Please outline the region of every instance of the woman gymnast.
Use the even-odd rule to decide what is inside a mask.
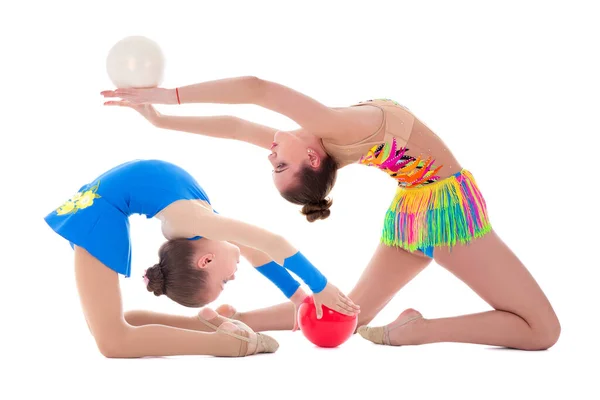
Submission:
[[[297,250],[281,236],[255,226],[219,215],[213,208],[207,194],[190,174],[176,165],[162,160],[133,160],[114,167],[81,187],[76,194],[46,216],[45,220],[52,229],[70,243],[74,250],[76,282],[86,320],[101,353],[106,357],[125,358],[149,356],[188,355],[243,356],[277,351],[278,345],[273,338],[256,332],[241,322],[224,318],[207,307],[192,318],[141,311],[123,313],[118,275],[129,277],[131,272],[131,252],[129,230],[129,215],[139,214],[160,219],[163,233],[168,240],[159,250],[159,262],[145,271],[144,278],[148,290],[158,296],[163,294],[183,306],[200,307],[213,301],[220,295],[227,281],[234,279],[240,254],[249,260],[257,270],[279,287],[295,308],[306,296],[300,285],[287,270],[292,271],[308,285],[318,303],[348,315],[356,315],[360,309],[333,285]],[[287,316],[294,325],[294,315]]]
[[[548,299],[521,261],[492,229],[485,201],[472,174],[462,166],[440,138],[407,108],[389,99],[370,100],[338,108],[328,107],[308,96],[284,85],[250,76],[215,80],[172,89],[159,88],[110,90],[102,92],[108,106],[132,107],[159,128],[243,141],[271,150],[268,157],[273,166],[273,181],[285,200],[303,206],[302,211],[310,222],[329,217],[332,202],[328,195],[335,182],[337,170],[354,163],[370,166],[386,173],[397,186],[397,191],[385,216],[380,244],[349,297],[361,307],[358,334],[373,342],[386,345],[410,345],[440,342],[457,342],[493,345],[527,350],[546,349],[554,345],[560,336],[560,324]],[[388,325],[372,327],[367,325],[399,290],[427,266],[433,259],[468,285],[492,307],[492,311],[450,318],[426,319],[415,309],[407,309]],[[297,130],[283,131],[230,116],[188,117],[161,115],[151,105],[185,103],[254,104],[287,116],[300,126]],[[281,318],[293,312],[290,304],[281,304],[269,308],[241,313],[228,306],[218,309],[225,315],[241,320],[257,331],[292,328],[291,320]]]

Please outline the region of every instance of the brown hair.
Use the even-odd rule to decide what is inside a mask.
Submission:
[[[165,242],[159,249],[159,263],[147,269],[146,276],[148,280],[147,289],[149,292],[153,292],[156,296],[165,295],[175,302],[187,307],[200,307],[207,304],[202,295],[205,288],[208,274],[206,271],[196,268],[194,258],[195,251],[192,241],[185,239],[176,239]]]
[[[332,157],[328,155],[321,161],[320,169],[316,170],[306,164],[298,173],[299,184],[281,193],[282,197],[295,204],[303,205],[301,212],[305,215],[308,221],[311,222],[329,217],[332,200],[326,197],[334,186],[336,180],[338,165]]]

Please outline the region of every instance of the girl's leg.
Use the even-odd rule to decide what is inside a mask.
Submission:
[[[411,254],[403,250],[390,247],[380,244],[376,250],[372,258],[355,286],[348,296],[361,307],[361,311],[358,315],[358,326],[366,324],[372,320],[404,285],[410,281],[430,263],[431,259],[421,255]],[[289,302],[248,312],[236,312],[233,307],[226,305],[220,307],[216,310],[222,315],[240,320],[256,331],[281,330],[293,330],[294,305]]]
[[[435,251],[435,260],[472,288],[472,289],[495,310],[476,314],[429,320],[421,318],[419,313],[413,310],[407,310],[395,321],[384,327],[370,328],[360,333],[372,341],[393,345],[434,343],[439,342],[456,342],[492,345],[527,350],[539,350],[548,349],[556,343],[560,334],[560,323],[549,301],[532,276],[521,262],[493,230],[482,238],[476,240],[467,246],[459,246],[449,251],[445,249]]]
[[[256,333],[242,331],[230,324],[224,325],[222,330],[213,334],[159,325],[132,326],[127,323],[122,312],[122,303],[117,273],[108,268],[84,249],[75,246],[75,270],[77,286],[86,321],[101,353],[108,357],[125,358],[149,356],[191,355],[240,356],[277,350],[276,341],[263,335],[259,337]]]
[[[209,308],[203,308],[197,315],[191,316],[185,316],[166,314],[143,310],[134,310],[125,312],[125,319],[128,324],[133,326],[154,325],[164,325],[183,329],[207,332],[214,332],[215,330],[202,321],[211,321],[211,324],[217,327],[228,320],[218,315],[214,311]]]
[[[288,302],[249,311],[239,312],[232,306],[227,304],[219,306],[216,310],[220,315],[229,318],[240,321],[247,325],[256,332],[273,331],[278,331],[293,330],[294,320],[294,304],[288,301]]]

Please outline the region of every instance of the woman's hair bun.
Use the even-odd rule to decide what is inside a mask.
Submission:
[[[309,222],[313,222],[320,219],[326,219],[331,213],[329,209],[333,203],[331,199],[326,198],[321,200],[317,202],[304,205],[301,211],[306,217]]]

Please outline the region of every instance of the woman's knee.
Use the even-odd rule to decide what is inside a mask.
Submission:
[[[538,326],[533,328],[534,334],[535,350],[546,350],[554,346],[557,342],[560,336],[561,332],[561,325],[556,316],[553,317]]]
[[[525,350],[546,350],[554,346],[557,342],[561,333],[561,326],[559,320],[553,312],[552,315],[532,321],[527,321],[531,329],[531,335],[527,343],[523,348]]]

